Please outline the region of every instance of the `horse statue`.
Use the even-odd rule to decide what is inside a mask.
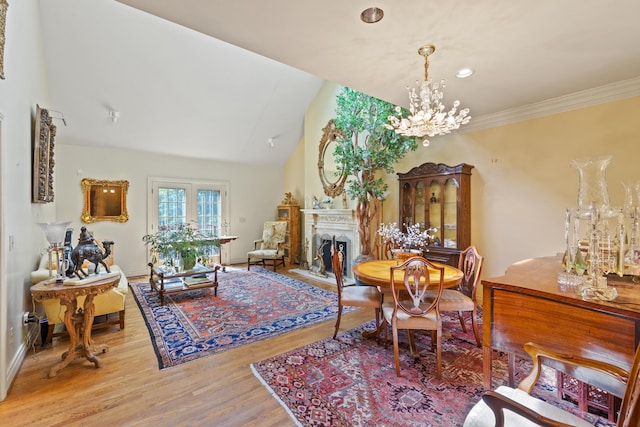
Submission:
[[[80,279],[85,278],[89,275],[81,268],[86,259],[95,265],[95,274],[99,274],[99,264],[103,265],[107,273],[110,273],[109,267],[104,260],[106,258],[111,254],[111,246],[115,243],[112,241],[106,240],[102,242],[104,249],[104,253],[95,242],[93,237],[87,232],[86,227],[82,227],[79,239],[79,244],[71,251],[71,261],[73,264],[73,271]]]

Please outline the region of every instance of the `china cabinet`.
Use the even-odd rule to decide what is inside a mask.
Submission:
[[[300,249],[300,208],[298,205],[290,204],[282,204],[277,207],[277,221],[285,221],[288,223],[284,246],[285,256],[285,261],[287,265],[291,265],[294,263],[299,263]]]
[[[464,249],[470,245],[470,186],[472,165],[462,163],[456,166],[448,166],[441,163],[425,163],[412,169],[406,173],[398,173],[399,185],[399,205],[400,222],[405,232],[406,225],[419,224],[421,229],[436,228],[434,241],[426,248],[424,255],[429,260],[457,266],[460,251]]]

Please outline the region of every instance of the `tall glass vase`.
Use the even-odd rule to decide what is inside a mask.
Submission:
[[[606,180],[606,169],[612,159],[611,155],[598,157],[577,159],[571,160],[571,165],[577,169],[579,174],[578,208],[581,214],[588,214],[591,208],[599,210],[602,215],[606,216],[610,203]]]

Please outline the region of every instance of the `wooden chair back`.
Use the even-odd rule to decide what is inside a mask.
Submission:
[[[617,422],[617,426],[624,427],[633,427],[640,426],[640,344],[636,350],[632,366],[623,398]]]
[[[390,267],[391,275],[390,279],[393,298],[397,310],[401,310],[411,316],[422,316],[432,311],[437,308],[442,293],[444,278],[444,267],[439,267],[422,257],[416,256],[408,259],[400,265]],[[430,270],[434,270],[439,271],[439,279],[437,283],[432,284]],[[398,284],[395,279],[395,272],[399,270],[403,270],[403,281]],[[428,287],[431,290],[436,290],[435,296],[425,301],[425,295]],[[437,290],[433,287],[437,285]]]
[[[460,292],[472,298],[473,301],[476,301],[476,290],[479,282],[483,264],[484,257],[480,255],[474,246],[470,246],[460,253],[458,267],[464,274],[462,279],[458,286]]]

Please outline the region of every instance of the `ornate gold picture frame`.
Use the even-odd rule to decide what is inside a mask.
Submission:
[[[54,201],[53,177],[54,173],[54,151],[56,128],[52,123],[52,119],[48,110],[37,106],[36,111],[33,148],[33,180],[32,199],[33,203],[48,203]]]
[[[0,0],[0,79],[5,79],[4,70],[4,55],[5,37],[6,21],[6,17],[8,6],[7,0]]]
[[[124,222],[128,221],[128,214],[126,202],[129,182],[125,180],[111,181],[85,178],[81,181],[81,185],[84,198],[84,204],[81,219],[84,223],[92,223],[98,221],[107,221]]]

